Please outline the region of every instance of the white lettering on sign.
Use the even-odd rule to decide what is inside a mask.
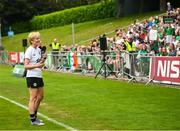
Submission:
[[[178,78],[180,77],[180,68],[177,67],[180,67],[180,61],[171,61],[173,62],[165,60],[163,64],[163,61],[159,60],[158,63],[157,70],[157,74],[158,78],[159,76],[163,77]]]
[[[171,73],[170,77],[172,78],[176,78],[180,77],[180,68],[177,67],[178,64],[180,67],[180,61],[172,61],[171,66],[171,70],[175,73]]]

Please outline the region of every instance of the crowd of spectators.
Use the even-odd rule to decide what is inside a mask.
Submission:
[[[137,56],[144,55],[167,56],[180,56],[180,8],[179,8],[172,10],[168,10],[167,14],[166,15],[150,17],[149,19],[145,19],[142,21],[135,20],[134,23],[129,26],[128,29],[119,29],[115,30],[115,34],[112,38],[107,36],[107,45],[108,49],[107,50],[111,56],[112,57],[107,57],[107,60],[109,64],[113,64],[115,69],[119,67],[121,63],[120,62],[120,57],[124,57],[124,52],[129,53],[134,53],[139,55]],[[100,47],[99,38],[92,40],[90,44],[87,46],[82,45],[68,46],[61,46],[61,52],[65,52],[69,51],[78,52],[76,56],[83,55],[95,55],[100,54],[101,50]],[[132,58],[130,57],[129,56],[128,60]],[[130,61],[126,61],[127,64]],[[130,68],[132,67],[127,67]]]
[[[156,55],[157,56],[180,56],[180,8],[176,8],[178,9],[171,11],[171,13],[167,17],[161,16],[150,17],[149,19],[146,19],[141,22],[137,20],[135,20],[133,24],[129,26],[128,30],[124,29],[119,29],[115,30],[115,36],[111,37],[107,37],[108,51],[128,51],[127,48],[126,42],[133,43],[135,46],[135,50],[132,52],[141,53],[152,53]],[[82,52],[89,52],[91,53],[100,52],[100,45],[98,39],[93,39],[89,46],[77,45],[68,47],[66,46],[62,46],[61,51],[70,51],[71,49]]]

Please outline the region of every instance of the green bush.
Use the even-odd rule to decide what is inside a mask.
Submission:
[[[100,3],[92,5],[83,6],[69,9],[48,14],[39,16],[35,16],[31,21],[31,29],[33,30],[49,28],[53,27],[60,26],[72,23],[72,22],[77,23],[94,20],[100,19],[107,18],[115,16],[115,4],[113,0],[111,0],[109,1],[104,3]]]
[[[28,32],[32,29],[31,28],[30,22],[26,21],[27,22],[22,22],[14,23],[12,26],[12,30],[13,30],[15,34],[26,32]]]

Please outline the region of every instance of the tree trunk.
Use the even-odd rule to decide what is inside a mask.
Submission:
[[[160,0],[160,11],[165,11],[166,9],[166,0]]]
[[[116,0],[116,7],[117,17],[119,17],[124,15],[124,1],[126,0]]]
[[[144,1],[145,0],[140,0],[140,4],[139,13],[143,13]]]

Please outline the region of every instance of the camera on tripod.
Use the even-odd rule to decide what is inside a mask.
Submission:
[[[27,40],[28,39],[22,39],[22,47],[27,47],[27,42],[28,44]]]
[[[96,79],[99,74],[103,74],[104,78],[107,78],[110,74],[114,74],[116,78],[117,78],[116,74],[115,74],[109,65],[107,64],[106,59],[106,54],[107,52],[106,51],[108,50],[107,45],[107,39],[105,34],[99,37],[100,46],[100,50],[102,54],[103,59],[102,60],[102,64],[100,68],[95,77]]]
[[[100,50],[103,51],[107,50],[107,39],[105,34],[103,34],[103,35],[99,37],[100,46]]]
[[[27,47],[28,43],[27,39],[22,39],[22,46],[24,49],[24,55],[25,53],[25,48]]]

